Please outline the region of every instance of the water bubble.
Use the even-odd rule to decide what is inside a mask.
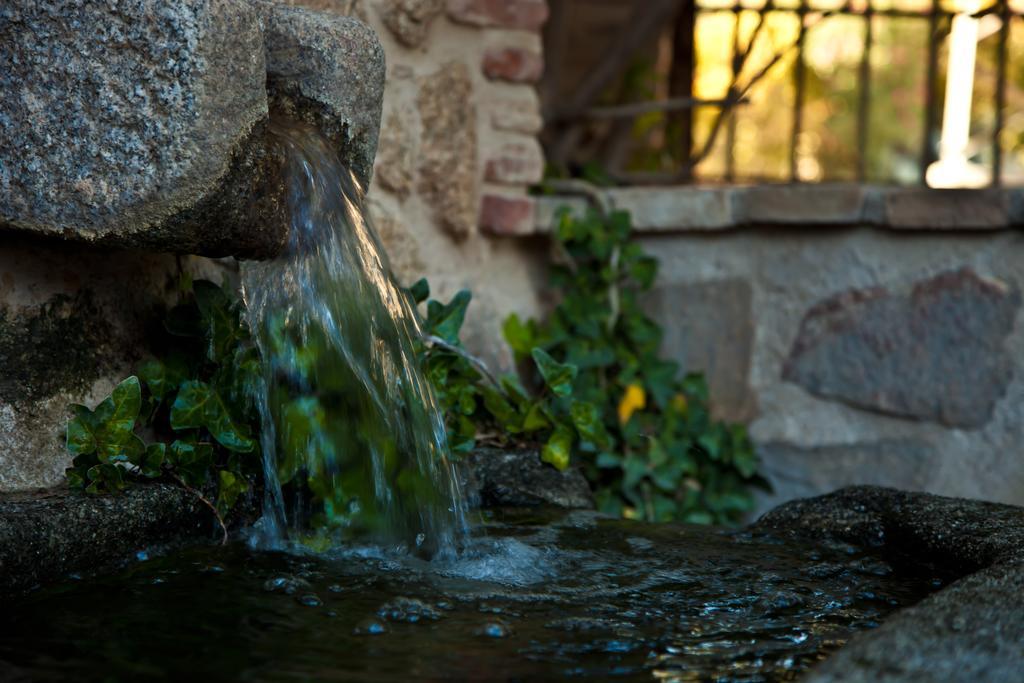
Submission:
[[[322,601],[316,594],[308,593],[297,597],[296,600],[302,605],[310,607],[319,607],[323,605]]]
[[[442,616],[438,610],[419,599],[404,597],[398,597],[387,602],[378,609],[377,614],[390,621],[399,622],[416,623],[424,619],[437,620]]]
[[[388,630],[385,624],[380,620],[373,618],[368,618],[363,620],[357,625],[353,631],[354,634],[361,635],[378,635],[386,633]]]
[[[263,585],[264,590],[268,592],[282,592],[288,595],[294,595],[304,589],[310,588],[310,584],[303,579],[287,575],[282,575],[266,580]]]
[[[509,636],[512,632],[509,626],[499,621],[487,622],[475,631],[475,634],[491,638],[504,638]]]
[[[331,584],[328,588],[329,591],[335,593],[340,593],[344,591],[343,587],[339,584]]]

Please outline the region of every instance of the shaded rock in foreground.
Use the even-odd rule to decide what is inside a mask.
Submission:
[[[460,477],[463,489],[474,507],[528,507],[542,505],[550,505],[566,508],[593,509],[594,503],[588,483],[579,471],[574,469],[560,471],[542,462],[537,451],[533,449],[506,450],[495,448],[479,448],[466,457],[460,464]]]
[[[896,613],[875,630],[858,635],[804,679],[808,681],[1018,681],[1024,669],[1024,508],[874,487],[851,487],[826,496],[790,502],[766,514],[754,525],[755,529],[837,539],[881,548],[883,552],[922,563],[930,563],[966,576],[914,606]]]
[[[119,495],[92,496],[70,490],[65,487],[37,492],[0,493],[0,595],[26,590],[64,577],[71,573],[93,570],[127,559],[140,550],[155,545],[209,535],[213,521],[211,513],[190,493],[175,486],[155,484],[135,486]]]

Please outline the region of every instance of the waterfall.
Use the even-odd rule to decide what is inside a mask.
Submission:
[[[291,226],[288,245],[275,261],[244,263],[242,277],[247,317],[262,356],[263,382],[256,392],[263,422],[261,439],[266,485],[262,534],[271,543],[280,542],[296,529],[316,529],[331,539],[358,538],[406,546],[425,554],[453,554],[465,527],[465,507],[449,454],[443,420],[418,361],[419,322],[412,302],[393,280],[384,251],[368,217],[362,189],[323,136],[307,125],[275,123],[271,131],[285,152]]]

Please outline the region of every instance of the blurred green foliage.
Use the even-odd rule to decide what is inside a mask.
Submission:
[[[478,361],[466,353],[457,336],[470,300],[470,292],[460,291],[448,305],[432,300],[427,305],[426,332],[435,342],[424,347],[424,363],[445,414],[451,446],[457,453],[471,450],[480,439],[493,443],[534,442],[542,445],[542,459],[561,469],[578,462],[594,489],[602,512],[655,521],[680,520],[701,523],[735,523],[753,508],[752,488],[768,486],[758,474],[756,454],[744,427],[714,420],[709,413],[707,385],[700,374],[681,375],[676,363],[660,358],[661,328],[642,311],[640,300],[656,279],[658,263],[631,239],[630,216],[619,211],[606,216],[593,210],[580,218],[564,211],[553,236],[556,260],[551,269],[551,282],[562,298],[547,319],[522,321],[515,314],[504,322],[504,335],[515,354],[522,374],[493,378]],[[423,280],[410,290],[418,303],[427,299],[430,290]]]

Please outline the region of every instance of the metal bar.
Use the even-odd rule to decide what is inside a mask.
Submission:
[[[805,77],[806,67],[804,59],[804,46],[806,30],[805,22],[807,9],[807,0],[801,0],[797,13],[800,23],[798,37],[796,43],[797,54],[794,69],[794,98],[793,121],[790,149],[790,182],[799,182],[797,164],[797,148],[802,126],[803,108],[805,96]]]
[[[993,166],[992,171],[992,186],[1001,186],[1002,178],[1002,162],[1001,135],[1004,125],[1004,111],[1006,103],[1007,53],[1010,18],[1008,0],[999,0],[999,5],[1001,20],[998,39],[998,46],[997,83],[995,97],[995,122],[992,139]]]
[[[666,117],[666,121],[674,124],[679,129],[679,157],[681,162],[681,168],[686,180],[690,179],[690,170],[688,162],[693,152],[693,129],[694,117],[693,106],[700,102],[693,95],[693,88],[696,72],[696,0],[683,0],[676,15],[673,42],[672,64],[669,76],[669,97],[682,103],[687,99],[691,101],[690,105],[679,107],[674,115]],[[670,130],[671,126],[666,125],[666,130]]]
[[[932,137],[933,132],[936,126],[936,89],[939,40],[938,36],[940,11],[939,0],[932,0],[931,12],[929,16],[929,29],[927,49],[927,62],[925,100],[925,118],[921,143],[919,177],[920,185],[926,185],[926,176],[928,167],[936,158]]]
[[[739,104],[749,104],[749,99],[727,97],[719,99],[705,99],[693,97],[679,97],[666,99],[622,104],[591,108],[581,113],[579,119],[607,119],[630,118],[653,112],[671,112],[687,110],[702,106],[726,108]]]
[[[725,178],[726,182],[733,182],[735,174],[736,108],[722,114],[728,116],[725,147]],[[740,47],[740,25],[742,14],[742,7],[738,1],[733,6],[734,20],[730,64],[730,83],[736,83],[739,75],[737,71],[739,67],[737,63]]]
[[[871,74],[870,56],[874,38],[871,6],[870,1],[864,15],[865,27],[863,52],[859,67],[859,90],[857,120],[857,181],[862,182],[866,181],[867,171],[867,153],[870,122]]]
[[[932,14],[931,10],[911,10],[888,7],[890,8],[873,8],[869,11],[876,16],[894,18],[928,19]],[[823,13],[854,16],[863,16],[868,10],[857,10],[847,6],[833,9],[828,9],[809,7],[804,10],[808,14]],[[761,14],[780,13],[797,13],[801,11],[799,8],[774,6],[761,8],[747,8],[747,10]],[[705,7],[697,6],[696,13],[705,13],[728,12],[733,11],[728,7]],[[993,5],[967,16],[974,18],[981,18],[999,11],[997,6]],[[960,13],[939,8],[938,12],[939,16],[950,18]],[[1008,11],[1011,17],[1024,16],[1022,12],[1012,10]]]

